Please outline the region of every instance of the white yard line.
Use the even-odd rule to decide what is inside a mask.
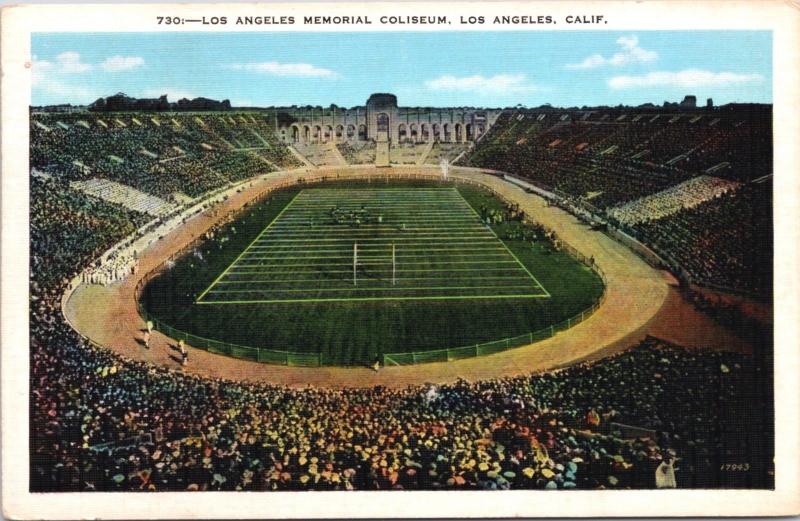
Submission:
[[[468,298],[505,298],[508,290],[531,289],[530,280],[535,283],[535,293],[523,292],[515,297],[550,297],[549,293],[490,228],[483,224],[478,214],[456,189],[448,188],[422,190],[412,189],[371,189],[351,191],[335,189],[304,189],[299,192],[197,299],[200,304],[231,303],[215,300],[224,294],[268,294],[309,293],[309,299],[236,300],[242,302],[316,301],[321,294],[346,291],[352,295],[398,293],[401,299],[459,299],[464,295],[440,294],[436,292],[469,292]],[[359,265],[377,273],[386,273],[393,260],[386,252],[393,244],[400,243],[401,250],[396,258],[403,264],[396,272],[404,275],[399,286],[374,286],[392,280],[389,276],[364,279],[361,287],[349,286],[349,280],[327,279],[331,274],[348,275],[352,273],[350,247],[355,241],[363,250]],[[404,223],[406,228],[400,231],[395,223],[365,224],[355,228],[327,223],[310,225],[309,220],[325,220],[331,206],[347,211],[363,207]],[[419,296],[402,295],[410,291],[424,291],[430,294]],[[435,285],[403,286],[414,281],[429,282]],[[287,288],[274,287],[281,284],[302,284]],[[455,272],[466,278],[452,280]],[[250,288],[230,289],[238,285]],[[257,277],[249,280],[240,277]]]

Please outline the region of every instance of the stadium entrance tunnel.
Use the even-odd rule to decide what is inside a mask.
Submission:
[[[363,366],[378,363],[388,366],[450,361],[496,353],[547,339],[589,318],[600,306],[606,291],[601,269],[549,229],[536,223],[517,205],[470,178],[451,176],[445,181],[435,169],[378,171],[338,169],[335,175],[302,176],[262,192],[245,207],[219,221],[175,255],[142,277],[134,290],[140,315],[167,337],[210,352],[251,361],[292,366]]]

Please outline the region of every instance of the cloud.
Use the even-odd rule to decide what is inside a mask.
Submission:
[[[53,85],[64,82],[66,76],[86,73],[99,67],[107,72],[127,71],[144,65],[144,58],[132,56],[128,57],[118,55],[108,58],[100,64],[93,64],[82,62],[80,53],[72,51],[66,51],[59,54],[51,61],[38,59],[36,55],[32,58],[32,82],[33,86]]]
[[[46,94],[63,102],[83,103],[88,102],[97,97],[96,86],[92,87],[92,82],[88,82],[81,75],[88,72],[100,69],[107,72],[117,72],[131,70],[143,66],[145,61],[139,57],[112,56],[99,63],[83,63],[81,54],[74,51],[64,51],[49,60],[40,59],[34,55],[31,61],[31,76],[32,86],[37,92]]]
[[[643,63],[655,61],[658,57],[657,52],[647,50],[640,47],[638,37],[634,36],[623,36],[617,39],[616,43],[622,47],[622,51],[615,54],[609,58],[596,53],[589,56],[579,63],[569,64],[565,66],[568,69],[588,69],[600,67],[606,65],[617,66],[622,66],[634,63]]]
[[[240,63],[228,65],[227,68],[234,70],[240,70],[284,77],[311,77],[333,79],[340,77],[335,71],[305,63],[282,63],[275,61],[266,62]]]
[[[479,75],[460,77],[445,75],[425,82],[426,88],[437,91],[468,92],[484,95],[501,95],[530,93],[537,90],[536,86],[528,81],[524,74],[498,74],[490,77]]]
[[[59,54],[54,61],[41,60],[34,56],[32,62],[32,79],[34,86],[43,80],[46,75],[65,74],[76,74],[86,72],[92,69],[92,65],[81,62],[79,53],[69,51]]]
[[[80,54],[76,52],[69,51],[59,54],[56,58],[56,60],[59,72],[67,74],[76,74],[86,72],[93,68],[93,65],[81,62]]]
[[[603,65],[607,62],[606,58],[599,54],[594,54],[585,58],[582,62],[574,64],[567,64],[565,68],[572,69],[587,69],[599,67]]]
[[[152,88],[144,90],[143,97],[150,98],[157,98],[166,94],[169,101],[177,101],[183,98],[192,99],[199,97],[197,95],[188,91],[179,88],[167,87],[161,87],[159,88]]]
[[[31,71],[32,87],[50,94],[69,98],[75,100],[87,100],[90,96],[90,91],[86,87],[78,85],[70,85],[66,79],[68,75],[88,71],[92,66],[80,62],[79,54],[70,52],[58,55],[55,61],[40,60],[33,56]]]
[[[111,72],[117,72],[131,70],[140,67],[144,65],[144,59],[136,56],[123,56],[118,55],[108,58],[99,65],[104,71]]]
[[[687,69],[677,72],[660,71],[638,76],[616,76],[608,80],[609,87],[616,90],[625,89],[667,86],[687,88],[712,86],[717,87],[723,87],[731,85],[750,83],[760,83],[764,81],[764,77],[759,74],[741,74],[729,72],[714,72],[697,69]]]
[[[41,84],[42,80],[44,80],[48,73],[52,71],[54,67],[54,63],[44,60],[38,60],[34,55],[32,63],[31,72],[32,85],[36,86]]]
[[[50,94],[61,96],[77,102],[80,101],[88,101],[93,99],[90,90],[82,86],[68,84],[64,82],[56,80],[47,80],[36,86],[38,88]]]

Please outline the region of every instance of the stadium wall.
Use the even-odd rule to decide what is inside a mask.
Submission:
[[[641,257],[652,266],[656,268],[663,268],[669,265],[663,258],[647,246],[624,232],[609,225],[606,230],[606,234],[627,247]]]

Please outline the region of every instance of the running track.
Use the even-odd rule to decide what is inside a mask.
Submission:
[[[137,313],[134,291],[138,278],[160,264],[163,260],[202,233],[227,213],[240,207],[267,186],[301,175],[307,179],[316,174],[332,178],[338,173],[373,173],[383,176],[396,172],[438,175],[438,167],[395,167],[389,170],[370,167],[330,167],[282,172],[261,179],[215,208],[222,211],[201,213],[153,245],[141,255],[139,274],[109,287],[80,286],[73,294],[63,309],[69,321],[80,333],[128,358],[145,361],[208,377],[265,382],[299,387],[309,385],[329,387],[384,385],[397,388],[413,384],[451,382],[459,378],[471,381],[548,370],[606,356],[635,344],[653,328],[673,330],[665,313],[674,313],[675,306],[684,308],[688,305],[676,301],[665,274],[652,268],[628,249],[600,232],[591,231],[563,210],[547,206],[544,200],[496,177],[475,169],[453,168],[450,176],[479,181],[514,202],[535,219],[556,231],[559,236],[587,256],[592,255],[607,277],[607,295],[604,303],[596,313],[580,324],[547,340],[493,355],[450,362],[401,367],[387,367],[375,372],[367,368],[345,368],[333,367],[311,368],[278,366],[245,361],[190,348],[188,368],[181,369],[170,339],[155,331],[150,350],[145,350],[138,341],[145,325]],[[728,334],[706,323],[698,329],[707,337],[729,344],[732,340]],[[687,338],[678,340],[692,341],[693,328],[683,328]]]

